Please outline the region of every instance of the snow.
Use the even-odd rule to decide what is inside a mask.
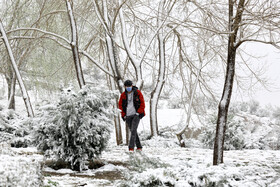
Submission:
[[[42,167],[43,181],[43,185],[54,186],[121,186],[123,185],[130,186],[152,185],[159,184],[159,186],[167,185],[183,187],[194,186],[207,186],[211,185],[216,186],[268,186],[275,187],[280,185],[280,150],[261,150],[257,149],[247,150],[238,150],[224,151],[224,163],[214,167],[212,163],[213,149],[191,148],[180,148],[175,136],[160,136],[147,140],[142,140],[143,150],[141,153],[137,152],[129,154],[126,146],[116,146],[114,141],[115,137],[112,136],[109,147],[103,153],[99,158],[105,165],[97,169],[90,169],[79,172],[68,169],[63,169],[55,170],[46,166]],[[8,181],[2,176],[7,176],[13,179],[13,182],[23,186],[29,184],[37,182],[41,176],[39,166],[43,159],[34,147],[28,148],[11,148],[5,144],[1,144],[0,159],[0,173],[6,171],[1,177],[1,184]],[[169,109],[163,108],[158,111],[160,128],[163,129],[169,127],[175,131],[177,126],[182,120],[183,109]],[[144,134],[150,131],[144,128],[148,125],[149,118],[145,117],[139,126],[140,138],[143,138]],[[258,118],[252,115],[246,119],[252,122]],[[272,122],[266,118],[260,118],[262,122],[268,124]],[[257,130],[258,134],[262,133]]]
[[[5,143],[1,143],[0,146],[1,147],[0,152],[0,185],[3,186],[40,186],[41,182],[41,164],[43,160],[43,156],[38,154],[34,148],[20,149],[12,149],[9,145]]]
[[[224,151],[224,163],[217,166],[213,166],[213,149],[202,149],[198,142],[189,140],[185,142],[188,148],[180,148],[175,133],[184,124],[187,117],[185,109],[167,109],[167,101],[159,101],[159,104],[158,116],[159,130],[164,133],[160,136],[155,137],[151,139],[144,139],[150,133],[149,118],[149,103],[146,103],[147,106],[146,115],[140,122],[138,129],[140,138],[142,141],[143,149],[142,153],[136,152],[130,155],[127,150],[127,146],[116,146],[115,139],[115,134],[113,132],[109,145],[99,158],[105,165],[96,169],[90,169],[79,172],[68,169],[63,169],[55,170],[41,164],[45,161],[40,153],[34,147],[26,148],[11,148],[6,144],[0,144],[0,186],[5,185],[9,180],[12,186],[36,186],[42,180],[43,186],[70,186],[85,186],[89,187],[96,186],[142,186],[146,185],[155,186],[154,184],[179,187],[200,186],[243,186],[247,187],[264,186],[275,187],[280,185],[280,150],[261,150],[257,149]],[[235,119],[236,123],[244,123],[248,130],[244,136],[246,136],[246,145],[256,146],[260,137],[268,136],[275,139],[277,135],[267,133],[271,131],[277,133],[274,126],[274,121],[267,117],[260,117],[243,112],[239,112]],[[203,127],[192,114],[192,122],[189,126],[194,129]],[[50,104],[39,109],[55,107]],[[24,111],[24,104],[22,100],[21,107]],[[7,101],[6,97],[3,101]]]

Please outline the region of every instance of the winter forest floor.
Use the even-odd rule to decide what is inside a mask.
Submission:
[[[125,186],[187,186],[276,186],[280,186],[280,151],[256,150],[230,151],[225,151],[224,160],[225,163],[218,166],[212,166],[212,150],[208,149],[190,148],[170,147],[163,138],[159,137],[151,140],[143,141],[144,147],[142,152],[128,153],[126,146],[111,146],[103,153],[98,162],[102,162],[105,165],[96,169],[91,169],[80,172],[76,172],[69,169],[63,169],[55,170],[45,166],[41,168],[44,184],[43,186]],[[26,179],[31,181],[38,176],[40,171],[36,171],[36,162],[43,162],[42,156],[37,153],[36,149],[26,148],[11,148],[2,146],[2,150],[0,156],[1,163],[0,172],[11,172],[11,174],[18,174],[22,180]],[[156,142],[158,146],[154,146]],[[5,152],[4,150],[11,150]]]
[[[37,148],[12,148],[6,143],[0,143],[0,185],[8,183],[12,186],[26,186],[31,187],[35,186],[54,187],[72,187],[85,186],[89,187],[110,186],[125,186],[129,187],[138,186],[164,186],[187,187],[207,187],[211,186],[254,187],[259,186],[276,187],[280,187],[280,151],[252,149],[248,150],[233,150],[224,152],[224,164],[217,166],[212,166],[213,150],[200,148],[197,142],[189,142],[188,148],[183,148],[179,147],[175,134],[169,130],[176,129],[180,121],[184,121],[184,110],[170,109],[159,110],[159,116],[160,130],[163,136],[160,136],[147,140],[149,132],[149,121],[148,114],[140,123],[138,128],[143,147],[143,151],[129,154],[126,146],[117,146],[115,142],[114,131],[112,135],[109,145],[98,160],[93,160],[98,164],[98,168],[79,172],[74,171],[70,169],[60,169],[56,170],[47,166],[42,154],[38,153]],[[166,126],[170,129],[165,131]]]

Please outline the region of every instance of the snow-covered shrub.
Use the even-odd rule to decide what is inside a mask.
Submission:
[[[125,186],[144,187],[157,187],[168,186],[170,187],[175,186],[176,178],[175,174],[170,169],[162,168],[159,168],[155,169],[148,169],[140,173],[130,176],[127,177],[128,179],[117,184],[117,186]]]
[[[1,112],[4,108],[0,103],[0,110]],[[0,99],[1,99],[1,98],[0,97]]]
[[[249,106],[247,102],[243,102],[239,104],[240,106],[240,110],[244,112],[248,112],[249,108]]]
[[[270,111],[264,108],[260,108],[257,112],[256,115],[260,117],[269,117],[270,115]]]
[[[269,105],[268,105],[264,107],[260,106],[259,102],[254,100],[252,100],[248,102],[236,102],[231,104],[230,109],[229,107],[230,112],[237,113],[243,111],[241,112],[249,113],[253,115],[255,115],[261,117],[270,117],[272,112],[273,107]]]
[[[276,107],[272,112],[272,116],[274,119],[276,124],[280,126],[280,107]]]
[[[14,147],[18,147],[16,148],[22,147],[26,147],[33,146],[33,134],[32,136],[33,129],[32,118],[25,118],[27,119],[19,120],[13,124],[17,127],[15,131],[14,132],[15,137],[11,140],[11,146]]]
[[[251,100],[248,104],[249,106],[249,110],[250,114],[257,114],[257,112],[260,106],[259,102],[254,100]]]
[[[42,181],[41,164],[43,160],[43,157],[36,154],[34,156],[29,154],[28,155],[23,153],[18,153],[12,150],[9,144],[5,143],[0,143],[0,186],[4,186],[8,187],[13,186],[35,186],[42,186]]]
[[[14,124],[14,122],[18,117],[18,115],[13,111],[15,110],[3,110],[1,111],[0,112],[0,131],[4,131],[8,133],[12,133],[15,129],[12,125],[13,122]]]
[[[272,123],[271,119],[267,117],[260,117],[246,113],[229,113],[228,118],[226,130],[224,146],[225,150],[255,149],[279,149],[280,145],[280,140],[278,136],[280,132],[280,127]],[[202,133],[199,138],[207,148],[213,148],[216,132],[216,127],[217,115],[214,114],[213,116],[208,118],[208,121]]]
[[[147,156],[144,154],[137,154],[139,153],[131,155],[130,154],[129,160],[130,166],[131,166],[133,170],[135,170],[139,172],[142,172],[149,168],[153,169],[160,168],[165,168],[169,166],[168,164],[164,163],[157,159],[151,158]]]
[[[113,108],[113,100],[116,95],[112,92],[104,89],[92,88],[86,86],[76,94],[70,89],[67,90],[61,95],[60,100],[56,107],[46,107],[46,110],[42,112],[41,116],[37,118],[38,126],[35,132],[35,139],[38,149],[44,152],[47,157],[55,156],[57,160],[61,159],[70,163],[72,168],[76,170],[86,169],[86,164],[89,159],[96,158],[106,146],[109,138],[111,125],[113,120],[112,118],[114,113]]]
[[[2,110],[4,111],[0,111],[0,142],[5,142],[9,141],[13,147],[26,147],[30,145],[32,141],[31,142],[31,137],[30,133],[32,129],[30,125],[30,123],[28,123],[28,118],[26,119],[19,115],[13,110]]]
[[[181,98],[172,98],[168,100],[168,108],[171,109],[180,109],[184,107],[184,106],[183,102]]]
[[[233,120],[233,115],[229,115],[228,117],[228,121],[226,131],[224,145],[224,149],[227,150],[238,150],[244,148],[244,141],[243,128],[239,121],[237,120],[238,121]],[[200,136],[205,146],[209,148],[213,148],[214,146],[215,137],[216,133],[216,126],[217,116],[215,115],[210,118],[208,123],[204,130]]]
[[[277,108],[273,110],[272,116],[275,118],[280,120],[280,107],[277,107]]]

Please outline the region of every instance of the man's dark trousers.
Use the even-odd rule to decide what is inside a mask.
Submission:
[[[134,149],[135,145],[135,143],[137,148],[142,148],[139,137],[137,131],[138,126],[140,121],[139,115],[131,115],[133,116],[128,116],[126,120],[126,122],[131,133],[130,138],[129,145],[129,149]]]

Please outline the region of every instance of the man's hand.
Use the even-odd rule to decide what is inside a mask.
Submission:
[[[122,121],[126,121],[126,116],[125,116],[121,118],[124,120]]]

